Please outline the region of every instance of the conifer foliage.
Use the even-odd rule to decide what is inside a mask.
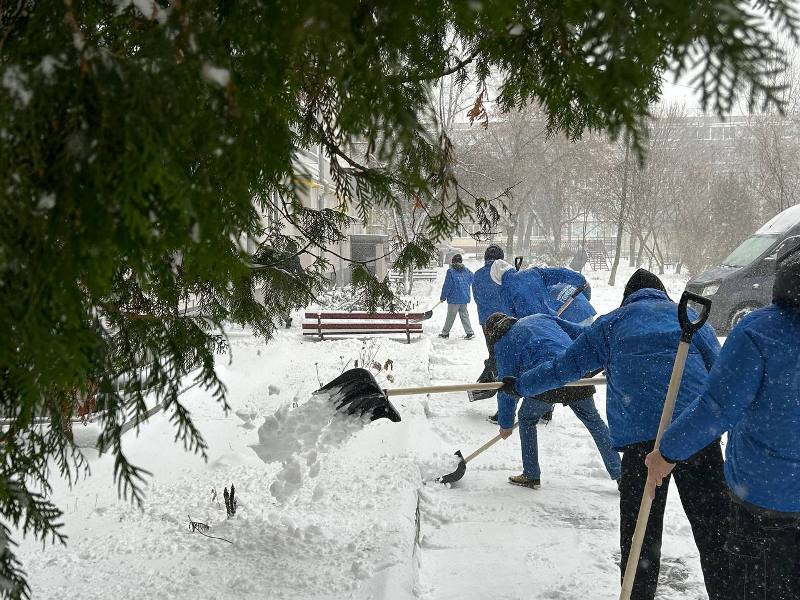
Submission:
[[[430,103],[431,84],[444,74],[473,72],[481,82],[471,116],[483,121],[487,78],[494,73],[503,79],[496,100],[503,110],[538,101],[547,115],[550,128],[577,138],[587,128],[629,133],[638,149],[648,104],[659,96],[662,74],[669,64],[695,69],[707,106],[725,110],[740,91],[756,102],[776,102],[769,70],[775,65],[771,23],[794,32],[798,19],[788,1],[696,0],[567,1],[327,0],[8,0],[0,3],[0,407],[7,422],[0,431],[0,594],[21,598],[29,594],[22,567],[14,556],[11,527],[43,539],[65,540],[59,526],[60,510],[49,501],[48,467],[73,481],[87,465],[68,434],[73,407],[91,394],[102,411],[100,449],[113,455],[120,494],[141,502],[143,472],[125,458],[120,442],[122,424],[130,418],[145,419],[145,395],[154,393],[175,425],[176,440],[202,454],[207,446],[177,396],[188,373],[225,404],[225,388],[215,374],[215,355],[225,348],[224,322],[247,324],[267,340],[291,307],[308,303],[323,284],[324,250],[335,250],[352,218],[364,218],[371,208],[413,198],[429,216],[427,231],[397,251],[396,268],[427,262],[434,245],[469,215],[481,223],[497,212],[485,198],[464,198],[454,174],[451,144],[435,125]],[[311,209],[296,194],[304,178],[296,158],[301,149],[319,146],[330,159],[339,209]],[[360,264],[353,279],[376,301],[389,302],[392,293]],[[314,259],[306,270],[291,268],[300,254]],[[49,419],[50,427],[32,427],[35,418]],[[255,250],[242,240],[258,240]]]

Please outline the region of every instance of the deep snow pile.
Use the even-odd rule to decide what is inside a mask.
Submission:
[[[221,356],[220,369],[234,411],[226,416],[203,390],[193,389],[183,397],[210,446],[207,464],[173,443],[173,429],[164,415],[155,416],[138,437],[129,433],[123,450],[137,464],[153,472],[142,511],[117,499],[111,476],[113,466],[109,457],[91,457],[92,475],[71,490],[57,483],[55,500],[66,509],[67,548],[24,542],[21,549],[36,599],[75,598],[251,598],[334,599],[343,598],[405,598],[481,600],[492,597],[569,599],[615,597],[618,584],[617,493],[588,434],[570,411],[559,407],[551,424],[538,430],[544,486],[538,492],[509,486],[505,479],[521,469],[518,437],[500,443],[470,464],[463,480],[450,488],[424,482],[454,469],[454,450],[472,451],[497,433],[486,417],[494,411],[493,399],[469,404],[464,393],[392,398],[403,418],[400,424],[333,418],[323,396],[311,397],[312,392],[364,355],[364,342],[355,339],[316,341],[304,338],[295,326],[266,347],[244,330],[233,336],[231,362]],[[378,362],[393,361],[394,383],[378,377],[381,385],[397,387],[473,381],[481,370],[486,351],[482,336],[466,341],[457,322],[449,340],[436,339],[446,312],[441,306],[424,326],[424,336],[407,346],[402,339],[381,338],[375,342]],[[666,514],[662,571],[668,575],[661,598],[703,598],[697,559],[689,528],[673,489]],[[616,289],[604,285],[608,272],[589,273],[595,306],[603,313],[619,305],[625,270]],[[234,482],[240,502],[236,517],[227,520],[220,498],[222,489]],[[233,545],[189,532],[187,517],[210,524],[209,534],[233,540]],[[421,308],[436,303],[438,284],[417,287]],[[675,299],[685,279],[669,275],[664,281]],[[598,408],[604,412],[604,392],[597,393]],[[470,305],[473,326],[478,326],[474,306]]]
[[[252,448],[263,462],[281,461],[282,466],[270,488],[271,494],[281,502],[285,502],[299,491],[306,479],[316,479],[320,472],[322,455],[342,445],[369,422],[369,415],[342,417],[332,412],[330,398],[325,394],[312,396],[307,402],[294,409],[284,406],[265,418],[258,432],[259,443]],[[323,492],[318,484],[311,495],[314,500],[319,499]]]

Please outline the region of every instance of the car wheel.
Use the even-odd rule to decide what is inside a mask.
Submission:
[[[753,305],[746,305],[736,309],[731,315],[729,325],[729,329],[731,330],[745,317],[752,312],[758,309],[760,307]]]

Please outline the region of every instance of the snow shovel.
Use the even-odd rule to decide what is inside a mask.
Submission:
[[[421,317],[417,317],[413,319],[413,322],[418,322],[429,319],[433,316],[433,310],[440,305],[443,301],[441,300],[435,304],[432,308],[424,312]]]
[[[681,335],[655,441],[654,450],[658,449],[664,432],[672,419],[675,404],[680,387],[685,365],[693,335],[703,326],[707,319],[711,308],[711,300],[688,292],[684,292],[678,306],[678,318],[681,329]],[[619,600],[629,600],[631,595],[644,536],[648,522],[652,503],[652,499],[645,488],[641,502],[636,525],[626,566]],[[704,307],[697,320],[691,321],[688,314],[688,304],[690,300]]]
[[[354,368],[346,371],[314,393],[316,395],[327,395],[334,404],[337,410],[352,414],[362,415],[369,413],[372,421],[382,418],[388,418],[395,423],[401,420],[399,413],[389,400],[389,396],[412,395],[451,392],[461,392],[473,390],[496,390],[503,386],[503,382],[473,383],[405,388],[381,389],[371,372],[362,368]],[[606,383],[604,378],[591,378],[565,384],[569,386],[580,386]]]
[[[567,299],[558,310],[555,316],[559,317],[567,310],[577,297],[579,295],[586,289],[587,283],[585,283],[573,291]]]
[[[583,292],[587,284],[584,284],[575,290],[572,293],[557,311],[556,316],[559,317],[568,309],[578,295]],[[489,391],[468,392],[468,398],[470,402],[487,399],[492,397],[496,394],[496,390],[487,390]],[[487,374],[488,366],[487,364],[478,379],[479,383]]]
[[[466,470],[466,464],[503,438],[498,434],[479,448],[466,457],[463,457],[461,450],[456,451],[455,455],[459,457],[459,463],[455,471],[436,479],[436,482],[444,484],[456,482],[463,478]],[[515,422],[512,428],[513,431],[518,428],[519,423]]]
[[[500,440],[501,436],[499,434],[493,438],[478,449],[466,457],[463,457],[461,450],[456,450],[455,455],[459,457],[459,463],[455,471],[436,479],[435,482],[446,483],[452,483],[458,481],[464,476],[466,469],[466,464]],[[601,384],[606,384],[606,378],[598,377],[594,378],[586,378],[565,384],[565,387],[570,387]],[[470,384],[474,386],[482,385],[481,389],[492,389],[496,390],[503,386],[503,382],[492,382],[494,383],[476,384]],[[441,388],[462,387],[464,386],[440,386]],[[518,422],[513,425],[512,429],[518,428]]]

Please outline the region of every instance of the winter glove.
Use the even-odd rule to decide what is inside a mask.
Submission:
[[[516,389],[516,377],[511,376],[507,376],[502,379],[503,386],[497,390],[506,394],[511,397],[516,399],[521,398],[521,396]]]

